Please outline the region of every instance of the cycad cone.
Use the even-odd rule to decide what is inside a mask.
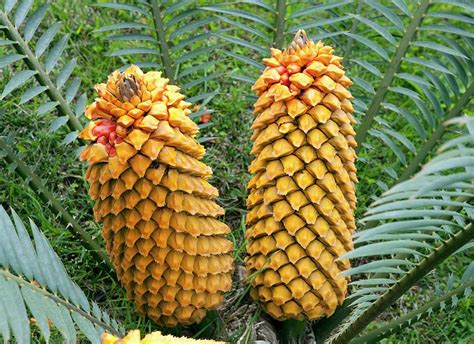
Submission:
[[[101,340],[101,344],[225,344],[225,342],[221,342],[210,340],[199,340],[183,337],[176,337],[169,335],[163,335],[159,332],[154,332],[145,336],[144,338],[140,340],[140,330],[133,330],[128,333],[127,336],[122,339],[119,338],[107,333],[104,333]]]
[[[331,315],[344,300],[348,282],[339,274],[349,267],[348,259],[337,259],[352,248],[351,234],[355,228],[354,213],[356,202],[354,187],[356,180],[354,131],[351,125],[355,122],[352,114],[351,93],[345,88],[353,83],[344,75],[341,58],[333,55],[333,49],[320,43],[314,44],[301,30],[289,48],[283,51],[272,49],[272,57],[264,60],[266,68],[252,88],[259,97],[255,105],[252,139],[254,143],[251,153],[256,156],[248,169],[253,175],[249,183],[247,226],[247,250],[246,267],[253,287],[251,295],[260,301],[266,312],[280,320],[291,318],[312,320]]]
[[[223,301],[223,293],[231,289],[232,243],[224,237],[230,231],[228,226],[215,218],[225,211],[213,201],[218,195],[218,191],[206,181],[212,175],[212,170],[201,161],[205,151],[194,137],[199,128],[188,116],[190,103],[183,101],[185,97],[158,72],[143,73],[138,67],[133,66],[122,73],[115,71],[108,79],[107,84],[98,84],[95,88],[99,96],[86,110],[86,116],[91,120],[79,137],[93,142],[82,153],[81,160],[87,160],[89,165],[86,176],[90,184],[90,197],[95,200],[94,213],[97,221],[103,221],[103,236],[106,243],[106,249],[129,298],[134,300],[139,312],[147,315],[161,325],[173,326],[179,323],[187,324],[200,321],[209,309],[213,309]]]

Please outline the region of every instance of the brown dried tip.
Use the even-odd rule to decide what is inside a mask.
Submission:
[[[305,31],[303,30],[298,30],[292,42],[289,46],[289,49],[297,49],[298,47],[303,48],[310,40],[307,36]]]
[[[136,79],[135,75],[131,74],[122,73],[118,80],[117,81],[117,87],[119,91],[119,98],[122,102],[125,101],[130,101],[130,100],[133,96],[138,94],[138,89],[139,89],[137,80]]]

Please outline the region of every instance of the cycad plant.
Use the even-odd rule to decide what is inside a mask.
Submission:
[[[123,328],[94,302],[89,302],[84,293],[80,288],[68,275],[60,260],[44,235],[37,227],[34,222],[30,221],[30,225],[33,241],[30,233],[13,209],[10,216],[0,205],[0,232],[4,241],[0,249],[0,335],[6,343],[13,339],[18,343],[31,343],[29,313],[35,318],[36,341],[50,342],[59,336],[67,343],[76,343],[83,335],[92,343],[100,343],[100,337],[106,331],[121,337],[123,333]],[[82,333],[78,339],[77,328]]]
[[[292,250],[292,262],[286,265],[291,273],[265,276],[257,265],[248,264],[247,278],[238,266],[233,285],[243,286],[227,296],[226,309],[205,319],[200,327],[187,327],[185,330],[201,337],[204,332],[232,342],[251,342],[255,340],[294,342],[376,342],[446,308],[455,308],[463,296],[469,297],[473,285],[474,264],[467,264],[446,278],[447,261],[472,254],[472,185],[474,148],[474,125],[470,105],[473,89],[473,5],[466,0],[340,0],[341,1],[301,2],[299,0],[217,2],[217,1],[136,0],[131,2],[99,2],[88,11],[98,23],[95,36],[103,36],[110,47],[109,60],[125,66],[139,64],[145,71],[160,69],[166,77],[192,97],[186,100],[202,104],[192,108],[190,116],[203,130],[212,112],[207,105],[221,109],[216,124],[198,137],[201,143],[208,141],[211,151],[226,152],[215,138],[227,134],[221,126],[224,117],[238,117],[240,135],[249,127],[250,106],[257,101],[250,89],[265,68],[261,58],[269,57],[271,47],[284,49],[290,45],[296,31],[304,29],[317,46],[331,46],[352,82],[353,119],[347,106],[343,115],[328,101],[335,134],[342,126],[352,124],[354,133],[345,126],[345,139],[358,155],[357,177],[359,180],[355,213],[352,212],[355,198],[347,197],[335,206],[345,221],[355,214],[354,250],[350,250],[350,235],[338,236],[347,242],[342,251],[335,242],[314,228],[312,217],[305,228],[294,225],[295,240],[307,243],[304,252]],[[34,113],[49,124],[52,137],[69,145],[71,156],[83,143],[75,139],[82,128],[80,116],[85,109],[86,95],[81,92],[80,77],[97,66],[76,66],[81,59],[71,57],[66,41],[82,36],[59,36],[60,24],[52,22],[48,12],[62,7],[60,2],[6,0],[0,6],[0,67],[2,68],[1,114]],[[125,334],[93,304],[87,302],[77,286],[67,278],[63,268],[39,231],[32,225],[34,244],[14,214],[14,227],[4,211],[0,212],[2,236],[8,240],[0,246],[2,266],[0,332],[4,339],[28,342],[30,329],[27,326],[30,313],[39,331],[33,329],[32,338],[56,338],[56,328],[67,343],[83,335],[97,343],[104,328],[110,334],[103,337],[113,343]],[[6,118],[0,132],[2,170],[17,171],[44,201],[54,215],[59,215],[63,228],[70,230],[99,261],[107,261],[91,212],[83,211],[93,205],[74,209],[70,205],[84,203],[85,186],[71,193],[43,179],[56,180],[26,162],[27,150],[10,134],[11,124]],[[315,264],[321,274],[309,293],[332,301],[329,291],[320,287],[347,280],[347,298],[339,297],[330,311],[307,317],[307,322],[287,320],[284,323],[265,316],[248,294],[267,302],[265,310],[280,320],[289,318],[304,319],[303,312],[315,311],[315,303],[302,283],[309,271],[297,269],[314,258],[316,246],[338,258],[326,267],[336,266],[339,271],[336,277]],[[327,71],[331,61],[322,58],[321,74],[307,72],[313,80],[310,88],[303,85],[305,78],[290,68],[278,75],[266,74],[265,83],[277,79],[285,86],[296,84],[289,92],[311,89],[312,95],[302,96],[312,107],[318,107],[318,93],[340,95],[325,75],[342,85],[337,70]],[[242,231],[247,230],[250,246],[247,261],[272,259],[270,250],[289,253],[288,237],[283,231],[271,232],[272,226],[254,229],[241,223]],[[329,203],[322,199],[337,203],[336,189],[320,186],[309,174],[298,178],[302,191],[317,185],[321,199],[310,204],[322,212]],[[254,137],[259,139],[253,152],[272,146],[272,154],[282,151],[273,149],[272,122],[261,121]],[[275,294],[280,301],[289,295],[276,292],[277,284],[266,286],[278,280],[278,290],[295,294],[288,314],[267,305]],[[237,224],[245,214],[245,197],[229,207],[225,220]],[[237,262],[245,260],[245,233],[231,232]],[[309,128],[310,117],[285,108],[282,118],[294,115],[297,129]],[[286,188],[291,215],[305,207],[303,198],[289,197],[292,193]],[[261,200],[281,201],[282,195],[267,193],[259,196],[251,186],[254,208]],[[252,164],[252,172],[279,172],[265,160]],[[131,318],[132,307],[111,306],[110,313],[119,314],[121,320]],[[228,99],[233,86],[240,91],[242,81],[249,85],[233,102]],[[248,166],[234,166],[233,156],[218,157],[227,163],[231,172]],[[63,167],[66,176],[77,178],[79,165]],[[152,332],[150,322],[127,327],[141,329],[143,333]],[[7,205],[11,199],[9,190],[1,188],[1,199]],[[335,186],[350,193],[340,178],[334,178]],[[291,129],[293,118],[277,125]],[[95,49],[85,49],[84,54],[97,57]],[[135,330],[126,339],[140,340]],[[265,60],[265,65],[276,69],[275,61]],[[437,278],[440,284],[433,288],[427,285]],[[410,305],[407,307],[395,307],[400,300]],[[94,291],[106,287],[97,284],[90,286]],[[336,151],[344,147],[331,140]],[[331,232],[339,227],[329,221]],[[246,109],[235,105],[247,101]],[[47,158],[39,154],[33,162]],[[10,298],[20,301],[11,307]],[[33,141],[40,133],[30,133]],[[103,71],[102,81],[111,70]],[[110,278],[105,285],[117,283]],[[76,326],[84,333],[77,336]]]
[[[80,288],[68,275],[60,260],[44,235],[30,219],[31,234],[13,209],[10,216],[0,205],[0,232],[7,245],[0,246],[0,301],[1,321],[0,334],[6,344],[12,340],[19,343],[60,341],[73,344],[85,340],[91,343],[114,344],[122,338],[124,344],[134,344],[140,342],[139,330],[132,331],[125,337],[123,327],[106,312],[100,309],[97,303],[88,301],[85,294]],[[214,341],[179,338],[155,332],[145,336],[142,342],[150,344],[159,343],[219,343]],[[29,315],[33,316],[36,331],[30,334],[31,328]]]

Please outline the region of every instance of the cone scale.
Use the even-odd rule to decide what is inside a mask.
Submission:
[[[252,286],[251,295],[260,302],[264,310],[276,319],[314,320],[333,314],[337,306],[344,301],[347,289],[347,280],[339,274],[349,268],[349,261],[337,259],[352,248],[352,233],[355,229],[354,210],[356,205],[355,184],[357,180],[355,164],[355,133],[352,127],[355,121],[352,115],[351,94],[347,89],[352,83],[346,76],[341,62],[342,58],[335,56],[331,47],[310,41],[301,30],[286,50],[272,49],[272,57],[264,59],[265,69],[252,88],[258,97],[254,107],[253,148],[251,152],[255,157],[248,169],[252,176],[248,184],[249,194],[247,201],[247,255],[245,263]]]
[[[223,300],[223,293],[231,289],[232,252],[233,244],[224,237],[230,232],[230,228],[216,218],[225,212],[214,200],[219,193],[207,180],[212,174],[211,169],[201,161],[205,151],[195,138],[199,128],[189,117],[191,104],[185,101],[178,87],[168,84],[168,80],[158,72],[143,73],[138,67],[133,66],[122,73],[117,71],[109,76],[107,83],[95,85],[99,97],[86,108],[85,114],[90,120],[88,126],[81,132],[80,137],[91,142],[81,154],[81,160],[89,162],[86,177],[90,185],[89,195],[95,201],[94,212],[96,220],[103,223],[102,234],[106,244],[106,250],[114,266],[119,280],[126,290],[128,298],[134,300],[139,313],[150,317],[162,326],[173,326],[179,323],[188,324],[201,321],[208,310],[216,308]]]

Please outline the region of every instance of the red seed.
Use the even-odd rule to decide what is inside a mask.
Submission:
[[[111,131],[113,132],[110,132],[109,138],[109,142],[112,144],[114,144],[116,141],[117,135],[115,131]]]
[[[106,144],[105,145],[106,152],[110,155],[111,148],[114,148],[108,143]]]
[[[96,122],[96,124],[97,124],[92,131],[93,134],[98,137],[104,135],[108,137],[110,133],[110,132],[115,131],[116,126],[116,122],[107,119],[103,119]]]
[[[104,145],[108,144],[108,142],[107,137],[103,135],[103,136],[98,137],[97,142]]]
[[[113,121],[108,119],[104,119],[100,121],[100,125],[108,126],[113,127],[117,126],[115,125],[117,124]]]
[[[123,142],[123,138],[119,136],[117,136],[115,140],[115,144],[119,144]]]
[[[200,116],[200,123],[208,123],[211,119],[211,114],[209,113],[207,113]]]
[[[107,134],[107,129],[99,125],[99,126],[94,127],[92,131],[93,135],[98,137],[103,136]]]
[[[283,73],[285,74],[282,74],[280,78],[280,82],[282,85],[289,86],[290,84],[289,78],[289,74],[287,73]]]
[[[109,151],[109,155],[111,156],[115,156],[116,154],[116,149],[115,147],[111,147]]]
[[[281,75],[287,71],[286,67],[282,66],[278,66],[280,67],[276,67],[277,72]]]

